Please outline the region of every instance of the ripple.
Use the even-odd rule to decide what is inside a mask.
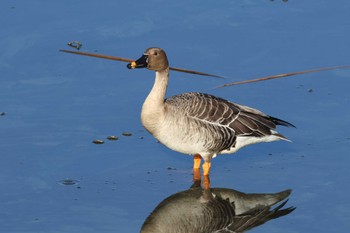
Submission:
[[[63,185],[75,185],[79,184],[79,181],[77,180],[66,178],[67,179],[60,180],[59,183]]]

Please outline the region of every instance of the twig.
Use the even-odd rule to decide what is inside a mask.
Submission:
[[[73,51],[69,50],[65,50],[61,49],[60,52],[62,52],[80,55],[93,57],[111,60],[113,60],[125,62],[130,62],[134,61],[134,60],[127,58],[123,58],[114,56],[99,54],[84,52]],[[180,72],[188,73],[193,74],[205,76],[208,76],[218,78],[224,78],[224,77],[217,75],[205,73],[197,71],[180,68],[171,67],[168,69]]]
[[[345,69],[350,68],[349,64],[344,66],[340,66],[328,67],[310,70],[301,71],[288,73],[275,75],[258,78],[254,79],[240,81],[224,84],[216,87],[213,89],[217,88],[221,88],[229,86],[238,85],[249,83],[264,81],[291,76],[304,74],[309,73],[325,71],[340,69]]]

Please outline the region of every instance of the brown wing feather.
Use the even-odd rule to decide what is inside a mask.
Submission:
[[[220,148],[222,150],[228,149],[235,145],[236,136],[248,136],[261,137],[272,134],[271,130],[275,129],[277,124],[288,126],[294,126],[289,123],[276,118],[271,117],[255,109],[233,103],[223,99],[207,94],[192,92],[174,96],[166,100],[167,103],[174,105],[180,108],[184,108],[182,112],[183,112],[193,119],[202,122],[201,126],[207,128],[217,135],[218,133],[220,139],[226,139],[215,145],[216,149]]]
[[[269,116],[257,110],[247,107],[239,105],[217,97],[211,95],[199,93],[185,93],[193,97],[189,99],[195,102],[200,103],[198,108],[195,107],[188,109],[188,114],[193,117],[224,127],[228,127],[234,131],[236,136],[258,136],[271,135],[271,130],[276,129],[276,124],[271,120]]]

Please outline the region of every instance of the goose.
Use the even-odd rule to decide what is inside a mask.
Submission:
[[[251,144],[281,140],[289,141],[289,139],[275,131],[276,126],[280,125],[288,127],[295,127],[294,125],[283,120],[267,115],[260,111],[243,105],[237,104],[221,98],[208,94],[193,92],[179,94],[165,99],[169,78],[169,64],[166,53],[162,48],[152,47],[146,50],[140,58],[126,65],[129,69],[142,68],[146,68],[155,72],[155,79],[154,84],[143,104],[141,114],[141,121],[146,130],[165,146],[175,151],[185,154],[194,155],[193,170],[200,169],[202,158],[204,162],[202,166],[204,176],[209,176],[211,165],[211,160],[219,154],[229,154],[234,153],[243,147]]]

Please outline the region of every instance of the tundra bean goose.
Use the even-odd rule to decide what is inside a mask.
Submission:
[[[212,95],[194,92],[185,93],[173,96],[165,99],[166,92],[169,78],[169,63],[165,52],[160,48],[148,48],[142,56],[142,57],[135,61],[128,64],[128,68],[146,68],[155,71],[155,81],[153,87],[142,106],[141,119],[143,126],[157,139],[163,144],[169,148],[175,151],[186,154],[194,155],[194,169],[199,169],[202,157],[204,159],[203,168],[203,175],[209,175],[211,160],[218,154],[228,154],[233,153],[245,146],[256,143],[263,142],[269,142],[279,140],[288,140],[286,137],[275,131],[276,125],[280,125],[290,127],[295,127],[291,124],[282,120],[265,114],[258,110],[245,106],[234,103]]]

